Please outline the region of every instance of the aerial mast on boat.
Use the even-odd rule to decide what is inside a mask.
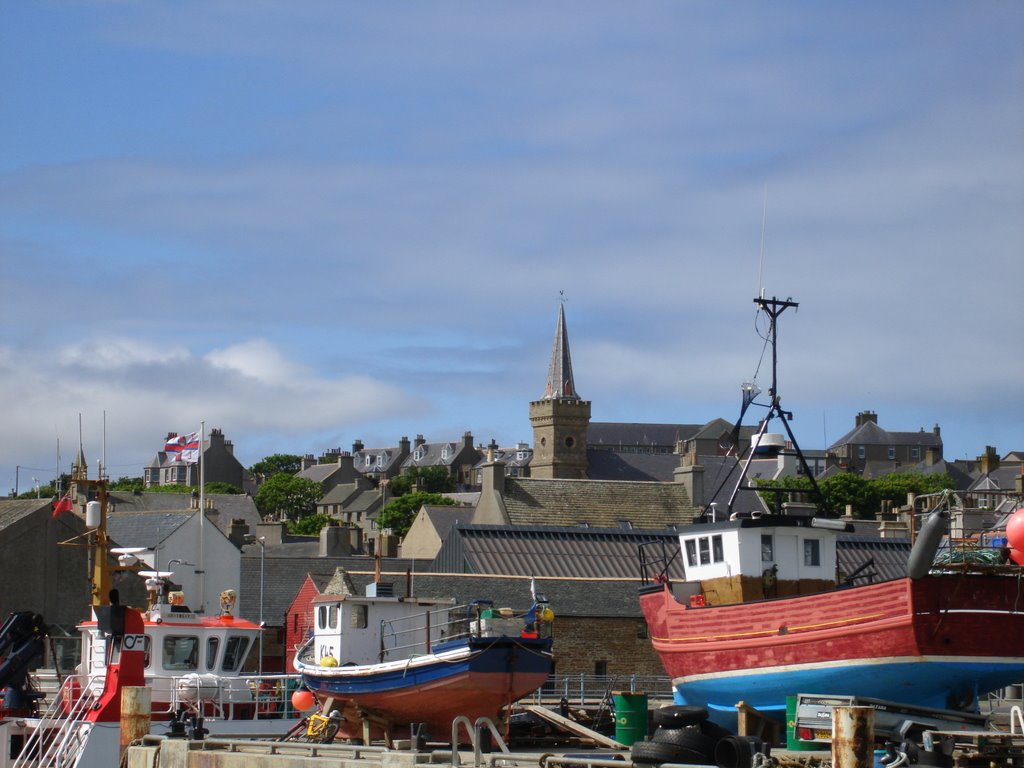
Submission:
[[[820,500],[823,496],[819,487],[789,424],[793,417],[792,412],[783,410],[780,404],[777,364],[778,359],[777,348],[778,319],[785,310],[798,307],[799,303],[789,298],[782,300],[775,297],[765,298],[763,293],[753,300],[769,319],[768,343],[771,348],[771,386],[768,393],[769,397],[768,412],[761,421],[758,431],[750,446],[760,445],[770,422],[776,418],[780,420],[794,449],[804,475],[808,478],[816,498]],[[773,492],[776,496],[775,511],[781,512],[781,499],[783,494],[789,493],[790,489],[759,489],[749,485],[747,481],[749,466],[754,457],[754,451],[752,447],[743,464],[740,478],[728,501],[728,513],[732,514],[735,497],[740,490]],[[744,403],[740,418],[757,393],[755,385],[744,385]],[[738,439],[740,427],[738,422],[734,433]]]

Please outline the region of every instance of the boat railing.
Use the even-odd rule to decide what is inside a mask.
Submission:
[[[402,659],[416,655],[430,653],[438,643],[483,636],[519,635],[526,625],[530,609],[494,608],[490,601],[475,601],[465,605],[440,607],[409,616],[381,621],[380,644],[380,661]]]
[[[30,732],[19,754],[12,764],[12,768],[68,768],[74,765],[85,747],[89,727],[84,722],[86,714],[92,710],[97,697],[95,692],[103,688],[103,676],[70,675],[65,677],[59,691],[40,719],[37,727]]]
[[[186,713],[214,720],[264,720],[296,717],[299,713],[291,706],[291,695],[300,686],[301,677],[294,674],[265,674],[261,675],[227,676],[205,676],[189,675],[173,678],[167,712],[152,714]]]
[[[569,674],[565,675],[551,675],[546,682],[529,697],[530,702],[541,705],[556,704],[564,701],[567,705],[580,706],[590,706],[609,701],[616,693],[625,692],[634,694],[645,693],[650,701],[669,702],[673,700],[673,689],[670,678],[666,676]]]

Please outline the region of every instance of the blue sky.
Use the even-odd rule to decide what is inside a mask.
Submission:
[[[0,488],[52,478],[58,439],[65,468],[77,449],[79,413],[87,456],[100,458],[104,413],[110,475],[138,475],[170,431],[220,427],[246,466],[271,453],[317,453],[354,442],[393,446],[403,434],[449,441],[470,430],[479,442],[531,440],[527,403],[542,394],[560,293],[564,289],[576,384],[598,421],[698,423],[739,413],[739,383],[755,375],[761,351],[752,301],[760,289],[801,302],[781,323],[780,389],[802,446],[821,449],[851,428],[857,411],[876,410],[882,427],[903,432],[941,425],[948,459],[1024,448],[1020,333],[1024,256],[1024,4],[1017,2],[714,3],[710,2],[577,3],[95,2],[0,4],[0,403]]]

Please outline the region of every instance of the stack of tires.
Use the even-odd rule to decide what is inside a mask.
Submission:
[[[716,765],[715,750],[719,741],[732,735],[727,730],[709,720],[707,710],[701,707],[676,705],[653,710],[652,719],[655,730],[649,739],[634,743],[631,748],[631,759],[636,763],[680,763],[698,765]]]

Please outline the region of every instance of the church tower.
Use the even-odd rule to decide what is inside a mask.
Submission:
[[[581,399],[575,389],[563,305],[559,307],[555,336],[544,395],[529,405],[529,415],[533,430],[534,453],[530,465],[531,477],[546,479],[586,479],[587,473],[586,443],[592,403]]]

